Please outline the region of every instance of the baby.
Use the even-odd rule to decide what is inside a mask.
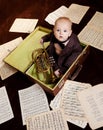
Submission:
[[[46,35],[41,38],[40,42],[42,45],[45,41],[46,42],[50,41],[50,43],[48,47],[47,46],[47,51],[49,55],[50,59],[52,57],[54,59],[55,63],[53,65],[54,74],[58,77],[62,77],[60,76],[63,75],[75,60],[80,53],[81,53],[82,49],[82,48],[79,41],[77,37],[72,31],[72,23],[70,19],[66,17],[59,17],[55,22],[55,24],[53,30],[50,34]]]

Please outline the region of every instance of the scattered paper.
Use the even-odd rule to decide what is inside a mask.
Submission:
[[[9,65],[5,63],[0,69],[0,75],[2,80],[3,80],[9,77],[17,72],[17,70]]]
[[[102,83],[100,84],[99,84],[85,90],[83,90],[80,92],[78,92],[78,97],[82,106],[83,110],[84,108],[85,115],[91,128],[93,129],[97,129],[98,128],[103,127],[103,83]]]
[[[83,17],[86,13],[90,7],[76,4],[71,4],[69,7],[67,13],[66,11],[66,16],[68,16],[71,20],[73,23],[79,24]]]
[[[60,7],[56,10],[49,14],[47,16],[45,19],[45,21],[52,25],[54,25],[56,19],[60,17],[64,16],[68,9],[66,6],[62,6]]]
[[[0,124],[1,124],[13,118],[14,117],[10,103],[7,93],[5,86],[4,86],[0,88]]]
[[[3,61],[6,56],[11,52],[23,41],[22,37],[18,37],[20,38],[17,38],[4,44],[0,45],[0,75],[2,80],[6,79],[7,78],[17,72],[17,70],[7,64]]]
[[[88,122],[85,120],[72,119],[70,119],[72,118],[68,119],[68,123],[69,122],[78,126],[82,128],[85,128],[86,127]]]
[[[63,90],[62,98],[60,106],[64,111],[65,116],[67,121],[69,121],[69,119],[75,119],[82,120],[86,121],[85,114],[82,108],[77,96],[77,92],[83,90],[83,89],[87,89],[87,88],[91,87],[91,85],[86,83],[77,82],[75,81],[67,80],[64,85]]]
[[[26,19],[22,18],[16,18],[13,23],[9,31],[11,32],[15,32],[26,33],[31,33],[33,31],[37,24],[38,20],[39,19],[28,19],[24,18]]]
[[[103,19],[103,13],[98,12],[97,11],[89,22],[83,29],[79,34],[78,37],[80,40],[82,42],[88,45],[90,45],[98,49],[103,50],[103,21],[102,23]]]
[[[58,110],[55,110],[48,112],[37,115],[32,117],[27,120],[27,130],[69,130],[68,126],[63,113],[62,110],[56,109]]]
[[[24,126],[26,122],[25,122],[27,118],[33,115],[34,115],[44,112],[50,111],[50,110],[47,99],[46,95],[44,91],[38,84],[35,84],[31,86],[31,87],[23,89],[24,90],[19,90],[19,96],[21,109],[22,119],[23,124]]]
[[[13,40],[8,42],[1,45],[0,46],[0,67],[4,64],[3,59],[11,52],[21,43],[23,39],[21,38],[23,37],[18,37],[20,38],[17,38]]]
[[[76,4],[71,4],[68,9],[65,5],[64,7],[64,5],[60,7],[51,13],[47,15],[47,18],[46,16],[45,21],[52,25],[54,25],[56,19],[62,16],[64,16],[70,18],[73,23],[79,24],[79,23],[88,10],[89,8],[90,7]]]
[[[53,110],[57,109],[61,109],[60,105],[63,91],[63,87],[59,92],[54,98],[52,101],[51,99],[50,106]],[[78,119],[80,120],[74,119],[69,118],[68,121],[69,122],[78,126],[82,128],[85,128],[87,124],[87,121],[82,120]]]
[[[62,89],[61,89],[54,98],[52,101],[51,99],[50,106],[53,110],[56,109],[60,108],[61,99],[62,95]]]
[[[103,13],[96,11],[96,12],[89,22],[88,23],[89,26],[93,26],[99,30],[103,30]]]

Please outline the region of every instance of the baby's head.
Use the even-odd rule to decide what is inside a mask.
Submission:
[[[60,17],[55,21],[54,30],[53,28],[54,34],[57,40],[61,42],[66,41],[71,34],[72,32],[72,23],[70,19],[66,17]]]

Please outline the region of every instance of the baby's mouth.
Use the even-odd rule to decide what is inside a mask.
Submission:
[[[61,35],[59,38],[63,38]]]

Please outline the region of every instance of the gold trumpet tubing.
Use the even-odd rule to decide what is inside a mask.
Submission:
[[[39,72],[43,72],[44,71],[45,72],[50,68],[46,62],[44,62],[43,57],[42,55],[41,57],[37,58],[36,62],[37,66],[37,71]]]
[[[44,82],[47,83],[51,83],[55,81],[56,77],[54,74],[53,70],[52,65],[54,61],[54,59],[49,57],[49,56],[45,48],[44,49],[44,45],[43,48],[41,48],[34,50],[32,54],[32,58],[36,67],[36,74],[39,79],[42,80],[39,76],[40,73],[43,74],[44,78]]]

